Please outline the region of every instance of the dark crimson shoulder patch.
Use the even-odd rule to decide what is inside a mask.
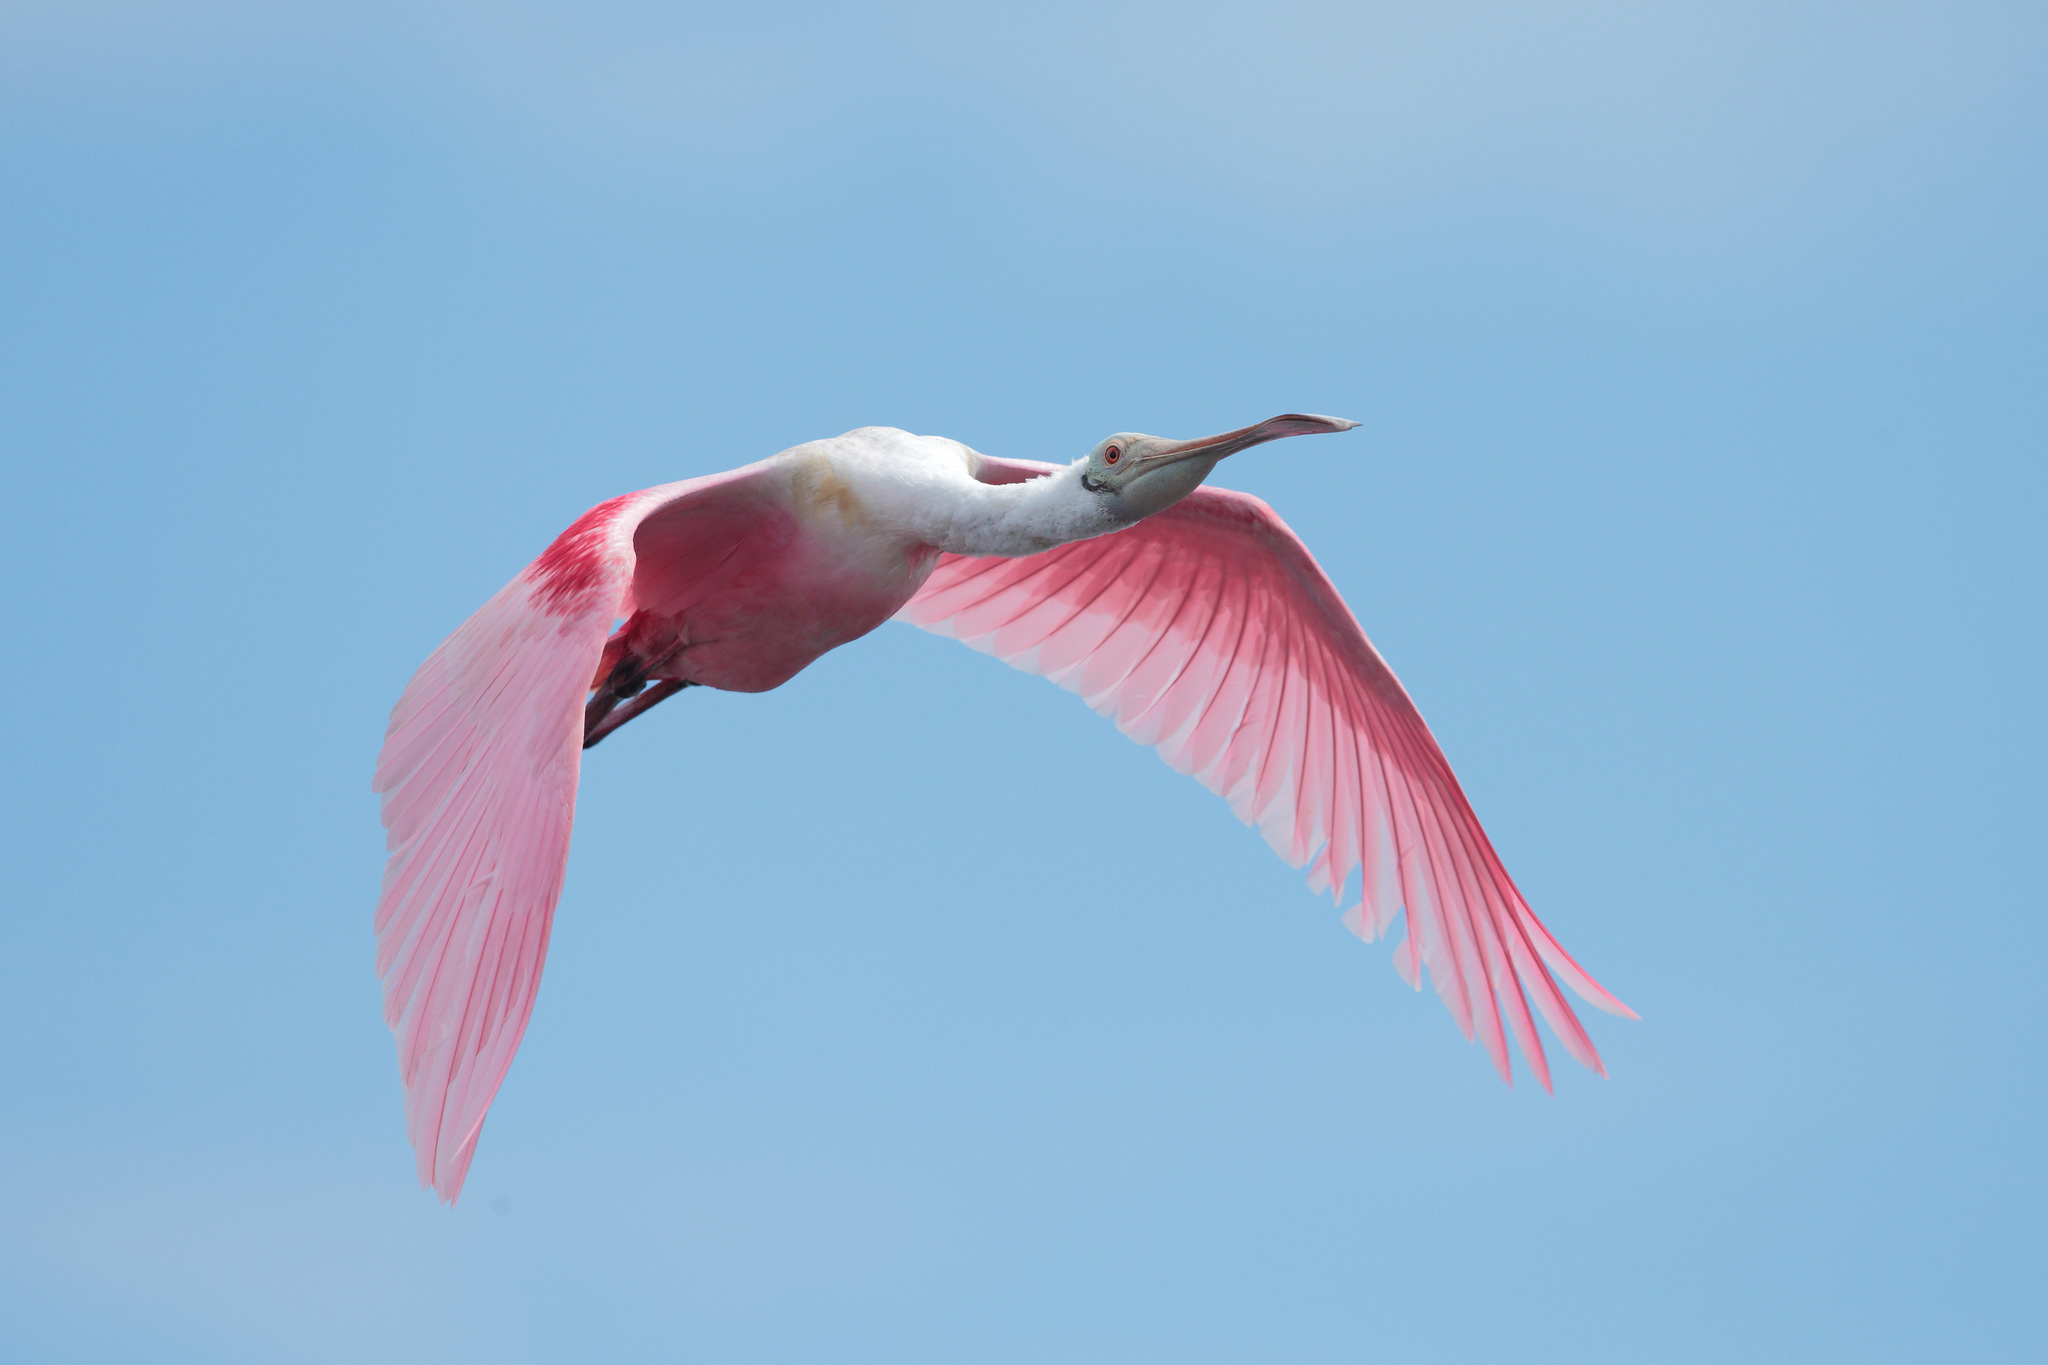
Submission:
[[[633,494],[612,498],[588,510],[559,535],[531,566],[528,574],[535,585],[537,601],[546,610],[561,612],[581,606],[581,599],[602,580],[609,528]]]

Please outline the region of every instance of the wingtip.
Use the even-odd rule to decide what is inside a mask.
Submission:
[[[431,1172],[422,1170],[419,1174],[419,1187],[424,1191],[430,1191],[439,1203],[453,1208],[460,1193],[460,1180],[446,1188],[434,1176]]]
[[[1404,941],[1395,947],[1393,955],[1393,966],[1400,978],[1413,990],[1419,992],[1421,988],[1421,980],[1418,960],[1410,950],[1412,942]]]
[[[451,1208],[457,1206],[466,1178],[466,1169],[451,1176],[444,1176],[427,1184],[441,1202]]]

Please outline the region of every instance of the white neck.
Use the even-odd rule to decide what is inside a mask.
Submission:
[[[1111,515],[1098,496],[1081,487],[1082,461],[1045,476],[1011,484],[983,484],[969,477],[919,483],[915,489],[900,486],[901,497],[880,493],[897,528],[914,540],[951,553],[978,556],[1024,556],[1120,529],[1128,523]]]

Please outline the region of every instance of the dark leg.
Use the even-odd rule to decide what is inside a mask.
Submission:
[[[683,680],[667,679],[647,688],[647,673],[650,668],[666,662],[666,658],[650,661],[628,656],[620,659],[605,680],[593,693],[586,705],[583,747],[587,749],[630,720],[692,684]]]
[[[591,706],[586,708],[586,726],[583,747],[587,749],[594,746],[608,734],[649,709],[693,684],[683,680],[669,679],[658,683],[621,704],[615,703],[593,723],[590,709],[595,706],[598,698],[593,696]]]

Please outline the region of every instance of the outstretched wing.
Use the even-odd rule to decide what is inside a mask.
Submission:
[[[567,858],[582,749],[584,703],[613,622],[631,609],[635,531],[654,510],[745,505],[755,467],[612,499],[583,515],[542,555],[448,638],[420,667],[394,709],[372,786],[380,794],[389,855],[374,924],[386,1020],[396,1035],[409,1131],[422,1180],[452,1203],[462,1186],[487,1109],[504,1077],[532,1011]]]
[[[1178,504],[1124,531],[1021,558],[945,556],[900,617],[1056,682],[1220,796],[1292,866],[1308,865],[1310,885],[1338,897],[1353,871],[1362,871],[1362,900],[1345,922],[1366,940],[1384,934],[1403,910],[1408,932],[1394,965],[1418,989],[1422,965],[1468,1040],[1477,1032],[1504,1078],[1512,1079],[1501,1015],[1546,1089],[1551,1077],[1528,1006],[1530,998],[1574,1057],[1605,1075],[1593,1043],[1552,979],[1553,973],[1602,1010],[1634,1016],[1571,959],[1538,921],[1503,866],[1417,709],[1301,541],[1263,501],[1245,494],[1203,486]],[[987,460],[981,479],[1007,483],[1040,472],[1020,462]]]

